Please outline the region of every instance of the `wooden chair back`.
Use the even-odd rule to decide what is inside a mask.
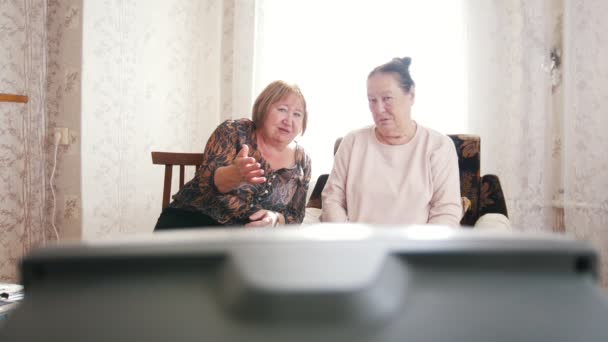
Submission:
[[[179,166],[180,170],[179,185],[180,191],[183,187],[184,183],[185,167],[188,166],[193,166],[197,167],[201,164],[203,157],[203,153],[185,153],[163,152],[153,151],[151,154],[153,164],[160,165],[165,165],[165,169],[162,202],[162,209],[168,207],[170,201],[172,181],[172,174],[173,166]]]

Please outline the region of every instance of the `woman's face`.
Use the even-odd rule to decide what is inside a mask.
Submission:
[[[290,93],[282,99],[270,106],[265,118],[262,130],[265,138],[276,142],[288,144],[292,142],[302,131],[304,115],[303,103],[299,96],[293,93]]]
[[[414,102],[414,94],[413,87],[407,94],[398,84],[397,76],[390,73],[376,73],[369,78],[367,82],[368,102],[376,126],[383,134],[398,133],[407,130],[411,117],[411,107]]]

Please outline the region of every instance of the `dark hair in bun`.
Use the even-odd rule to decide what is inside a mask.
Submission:
[[[380,73],[393,73],[397,75],[399,79],[399,84],[402,89],[407,93],[409,93],[412,87],[415,86],[415,83],[411,77],[409,69],[411,62],[411,57],[403,57],[401,58],[394,58],[390,61],[373,69],[368,76],[368,79],[375,74]]]

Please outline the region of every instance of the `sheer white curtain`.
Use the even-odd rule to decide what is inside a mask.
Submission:
[[[377,0],[373,1],[275,0],[257,0],[257,25],[254,68],[254,97],[272,80],[280,79],[299,84],[306,98],[309,112],[308,130],[298,141],[304,145],[313,159],[313,180],[320,174],[330,172],[333,160],[333,142],[350,130],[374,123],[367,107],[366,77],[373,68],[395,57],[412,56],[411,74],[417,85],[416,100],[412,116],[420,123],[445,133],[466,133],[466,82],[463,14],[461,1],[447,0]]]

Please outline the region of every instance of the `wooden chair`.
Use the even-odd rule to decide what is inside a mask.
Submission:
[[[162,209],[168,207],[170,201],[172,181],[172,171],[174,165],[179,165],[180,169],[179,188],[181,190],[184,184],[185,166],[198,166],[201,164],[203,157],[203,153],[185,153],[161,152],[153,151],[151,154],[153,164],[161,165],[165,165],[164,181],[162,203]]]

